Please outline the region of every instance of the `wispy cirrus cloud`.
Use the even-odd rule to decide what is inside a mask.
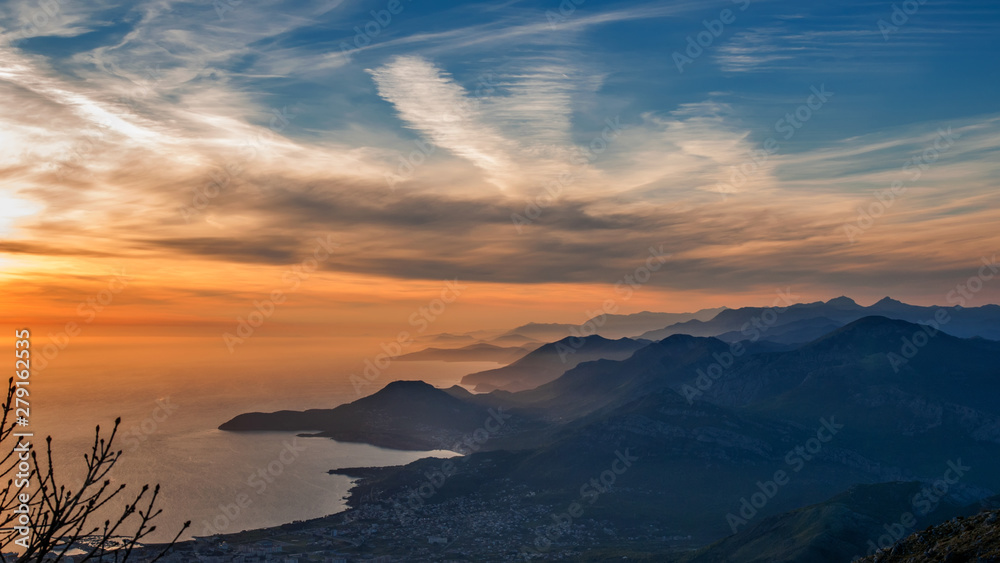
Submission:
[[[870,98],[849,97],[872,77],[852,61],[881,39],[871,21],[849,30],[840,19],[789,25],[747,12],[746,26],[712,49],[719,65],[701,64],[681,81],[670,69],[669,53],[707,15],[698,3],[644,5],[608,10],[584,4],[562,22],[546,21],[547,4],[493,6],[487,19],[466,5],[447,8],[411,4],[375,42],[346,59],[336,46],[370,15],[355,4],[244,3],[220,21],[209,3],[153,2],[136,4],[112,34],[96,11],[57,32],[93,34],[76,50],[47,51],[42,41],[0,49],[0,95],[11,110],[0,116],[0,198],[1,252],[20,260],[121,260],[277,267],[295,260],[316,233],[335,233],[343,249],[324,266],[336,274],[418,280],[449,275],[483,282],[600,284],[615,279],[653,244],[662,244],[676,257],[671,272],[651,282],[671,290],[737,292],[748,286],[775,283],[883,285],[920,269],[927,288],[961,270],[960,262],[999,242],[988,227],[1000,220],[994,186],[1000,145],[996,115],[955,102],[948,116],[929,115],[930,106],[873,125],[872,118],[889,114],[899,100],[878,102],[879,112],[866,111]],[[847,244],[838,228],[897,176],[905,160],[922,149],[938,128],[951,125],[962,137],[857,245]],[[819,71],[838,73],[835,102],[765,162],[739,190],[720,198],[719,187],[773,132],[774,121],[803,103],[810,79],[827,80]],[[510,216],[564,171],[574,176],[524,236],[514,230]],[[237,163],[241,171],[189,222],[178,212],[221,171]],[[392,191],[384,182],[415,139],[438,149]],[[275,110],[295,117],[281,132],[269,128]],[[899,35],[890,46],[898,57],[913,35]],[[837,110],[865,108],[865,120],[853,121]],[[583,162],[572,158],[593,145],[603,147]],[[614,139],[600,139],[608,122],[615,123]]]
[[[38,37],[74,37],[111,25],[107,13],[115,7],[112,3],[102,0],[91,2],[67,2],[63,1],[43,2],[36,0],[11,0],[5,3],[0,15],[0,43],[8,44]]]
[[[377,85],[380,96],[393,105],[401,121],[432,143],[470,162],[484,171],[488,180],[503,190],[533,186],[566,170],[576,148],[571,137],[571,117],[577,98],[600,87],[601,77],[585,74],[558,58],[524,61],[517,66],[498,67],[478,76],[479,86],[474,93],[467,90],[427,58],[415,56],[401,56],[380,67],[369,71]]]
[[[469,95],[465,90],[427,60],[419,57],[406,56],[397,58],[388,64],[371,71],[380,95],[395,107],[403,121],[437,145],[467,159],[487,173],[489,179],[502,189],[507,188],[514,179],[516,167],[512,154],[515,145],[484,120],[479,112],[469,106]]]

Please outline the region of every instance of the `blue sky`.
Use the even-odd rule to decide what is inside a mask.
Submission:
[[[128,257],[158,254],[250,263],[279,262],[294,253],[307,231],[335,230],[358,250],[330,268],[360,274],[422,280],[445,272],[480,281],[602,283],[652,244],[666,243],[675,251],[676,273],[660,284],[673,291],[713,289],[723,292],[789,283],[843,288],[835,293],[881,292],[889,281],[915,297],[931,299],[982,256],[991,254],[997,215],[1000,132],[996,35],[1000,6],[993,2],[796,2],[749,0],[714,2],[511,2],[331,1],[306,3],[244,0],[69,3],[4,1],[0,86],[11,112],[3,119],[8,208],[0,228],[19,243],[17,255],[52,255],[51,242]],[[193,205],[197,186],[239,162],[238,189]],[[898,179],[910,188],[866,228],[858,214]],[[903,166],[938,143],[920,178],[910,178]],[[138,228],[145,235],[112,251],[106,242]],[[103,225],[90,242],[79,239],[83,219]],[[249,226],[262,238],[239,242],[234,234]],[[766,159],[750,164],[771,139],[777,143]],[[518,225],[534,204],[539,215]],[[788,115],[799,111],[799,122],[789,130]],[[678,69],[677,56],[695,54]],[[700,52],[687,50],[702,35]]]
[[[329,94],[350,95],[344,79],[364,80],[362,69],[398,54],[422,54],[437,61],[462,84],[473,84],[478,75],[536,57],[553,59],[606,77],[598,93],[608,101],[619,91],[626,92],[638,112],[668,111],[682,103],[698,101],[712,92],[728,92],[733,101],[750,104],[780,101],[797,84],[833,79],[848,88],[846,95],[879,99],[886,125],[911,122],[914,109],[935,118],[955,118],[991,110],[988,88],[996,83],[998,72],[991,40],[997,24],[998,8],[991,2],[924,3],[887,37],[879,29],[878,21],[891,22],[895,3],[873,2],[802,3],[764,1],[699,3],[573,2],[427,3],[399,0],[400,12],[390,16],[387,25],[375,25],[371,11],[383,12],[388,1],[310,3],[308,9],[294,3],[235,1],[228,2],[171,2],[163,21],[144,21],[159,3],[118,6],[97,2],[72,15],[63,6],[50,18],[41,2],[8,2],[3,24],[15,36],[26,27],[30,37],[16,44],[25,51],[45,55],[58,64],[102,46],[112,46],[126,39],[116,50],[124,54],[158,41],[170,44],[169,34],[183,29],[191,40],[210,35],[203,47],[221,46],[230,51],[207,66],[239,79],[239,86],[264,96],[299,100],[287,90],[297,87],[323,88]],[[702,30],[702,21],[717,19],[721,10],[732,9],[736,17],[697,61],[679,73],[670,55],[685,48],[685,38]],[[339,51],[343,42],[353,47],[357,38],[368,46],[355,50],[344,73],[325,73],[295,66],[296,58],[303,65]],[[182,53],[160,53],[162,66],[190,64]],[[274,73],[273,63],[287,62],[286,73]],[[307,97],[321,98],[318,90]]]
[[[15,34],[26,29],[33,36],[15,43],[23,52],[42,55],[66,74],[73,74],[86,56],[100,50],[131,74],[142,73],[145,65],[198,70],[201,80],[223,80],[263,105],[301,107],[301,115],[322,132],[350,129],[353,116],[329,110],[344,104],[379,126],[403,128],[379,98],[366,71],[398,55],[424,56],[471,91],[484,75],[505,82],[519,72],[545,64],[568,71],[563,86],[581,94],[573,100],[573,131],[585,136],[603,110],[636,122],[646,112],[670,113],[679,106],[711,99],[730,104],[750,130],[762,131],[790,104],[796,104],[809,84],[835,84],[840,103],[826,111],[829,123],[803,131],[803,136],[819,142],[868,133],[875,129],[938,120],[961,119],[994,112],[998,71],[993,40],[1000,10],[994,2],[924,2],[894,30],[883,35],[878,21],[891,23],[897,1],[810,3],[762,1],[718,2],[537,2],[480,3],[399,1],[398,14],[388,14],[389,1],[292,3],[222,0],[215,2],[140,3],[122,6],[99,2],[86,7],[62,7],[50,18],[41,2],[6,2],[4,26]],[[716,20],[722,10],[731,9],[734,19],[699,57],[679,71],[671,55],[685,52],[686,39],[704,30],[703,20]],[[349,61],[340,57],[343,44],[351,48]],[[173,83],[158,86],[167,91],[184,85]],[[310,131],[300,128],[287,134],[307,135]],[[372,11],[390,17],[378,23]]]

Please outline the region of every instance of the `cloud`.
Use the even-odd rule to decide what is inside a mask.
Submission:
[[[425,55],[441,55],[448,53],[490,52],[498,47],[502,48],[515,44],[522,49],[578,46],[580,35],[596,28],[620,23],[670,18],[702,9],[704,4],[694,1],[680,1],[669,3],[651,3],[602,11],[580,8],[566,14],[565,6],[555,6],[556,10],[547,9],[551,6],[525,7],[512,3],[493,9],[476,6],[471,9],[490,14],[487,22],[468,25],[454,24],[449,28],[439,31],[420,31],[383,41],[376,41],[356,49],[357,52],[380,51],[412,51],[417,48]],[[339,53],[330,58],[340,58]]]
[[[410,127],[424,135],[433,143],[468,160],[486,172],[490,180],[502,189],[507,188],[513,180],[516,169],[511,155],[514,145],[485,122],[471,104],[467,92],[428,61],[419,57],[400,56],[388,64],[371,71],[380,95],[395,106],[401,118]]]
[[[128,31],[60,58],[8,47],[0,48],[0,93],[13,109],[0,116],[0,201],[23,201],[31,212],[4,215],[2,252],[24,260],[134,260],[262,267],[288,265],[308,255],[313,237],[334,234],[343,246],[323,267],[340,275],[390,276],[404,281],[456,277],[487,282],[604,284],[615,281],[641,263],[652,245],[673,253],[670,266],[650,283],[677,290],[734,292],[766,284],[884,284],[911,277],[928,286],[945,281],[1000,242],[990,228],[999,218],[995,185],[1000,151],[1000,122],[994,115],[966,115],[947,121],[914,117],[910,124],[783,147],[738,188],[721,187],[758,146],[759,108],[704,86],[662,79],[643,67],[641,78],[587,55],[602,49],[589,34],[607,24],[665,18],[698,5],[646,6],[602,13],[583,9],[552,26],[541,11],[498,8],[489,21],[440,18],[440,31],[414,33],[402,16],[380,41],[358,53],[368,73],[352,62],[317,66],[329,58],[330,44],[309,48],[311,34],[358,25],[337,2],[297,7],[290,3],[243,4],[220,21],[209,3],[154,2],[137,5]],[[825,29],[788,34],[782,26],[759,26],[717,46],[725,72],[774,71],[836,56],[837,48],[866,45],[873,32]],[[845,239],[841,228],[901,173],[904,162],[932,142],[937,128],[950,126],[962,136],[854,246]],[[573,178],[521,234],[510,220],[564,172]],[[413,139],[438,149],[403,174],[398,160],[414,150]],[[94,14],[63,30],[103,27]],[[653,94],[635,94],[647,80],[654,84]]]
[[[0,14],[0,44],[11,43],[38,37],[75,37],[105,26],[109,23],[101,15],[111,7],[107,2],[99,0],[88,2],[78,2],[58,1],[44,2],[36,0],[11,0],[5,3],[5,8]]]
[[[946,5],[921,5],[919,10],[888,35],[884,34],[879,23],[892,20],[893,6],[880,4],[857,5],[850,10],[831,10],[829,5],[795,5],[799,13],[760,20],[760,24],[737,32],[715,49],[713,57],[722,71],[730,73],[750,73],[813,72],[820,68],[824,73],[888,73],[901,74],[912,69],[915,54],[930,54],[955,41],[955,35],[988,36],[988,26],[969,17],[973,11],[969,9],[955,10]],[[980,15],[985,22],[990,17],[983,11]],[[803,18],[812,21],[810,25],[803,24]]]
[[[728,42],[719,46],[716,59],[723,70],[729,72],[746,72],[757,71],[780,66],[779,62],[793,60],[797,54],[801,54],[802,47],[783,48],[777,45],[773,36],[777,29],[768,29],[739,32]]]

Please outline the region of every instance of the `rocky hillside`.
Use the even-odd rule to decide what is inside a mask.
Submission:
[[[931,563],[944,562],[995,563],[1000,562],[1000,510],[983,511],[975,516],[966,518],[958,517],[941,524],[910,535],[890,548],[857,561],[861,563]]]

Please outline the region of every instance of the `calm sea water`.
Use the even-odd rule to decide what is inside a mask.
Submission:
[[[241,412],[334,407],[360,397],[349,380],[350,373],[361,373],[364,359],[379,353],[378,341],[310,338],[262,338],[231,354],[215,340],[169,337],[91,341],[81,336],[32,377],[32,427],[39,435],[52,434],[58,475],[73,483],[83,466],[82,456],[92,443],[96,423],[108,430],[118,415],[124,420],[116,444],[125,451],[111,479],[128,485],[127,493],[146,483],[162,485],[158,540],[173,534],[186,519],[194,522],[188,536],[266,527],[343,511],[351,479],[326,473],[339,467],[400,465],[427,456],[452,456],[451,452],[406,452],[322,439],[296,438],[293,433],[231,433],[217,430],[218,425]],[[360,393],[369,394],[394,379],[421,379],[442,387],[454,384],[466,373],[496,367],[496,363],[395,362]]]

